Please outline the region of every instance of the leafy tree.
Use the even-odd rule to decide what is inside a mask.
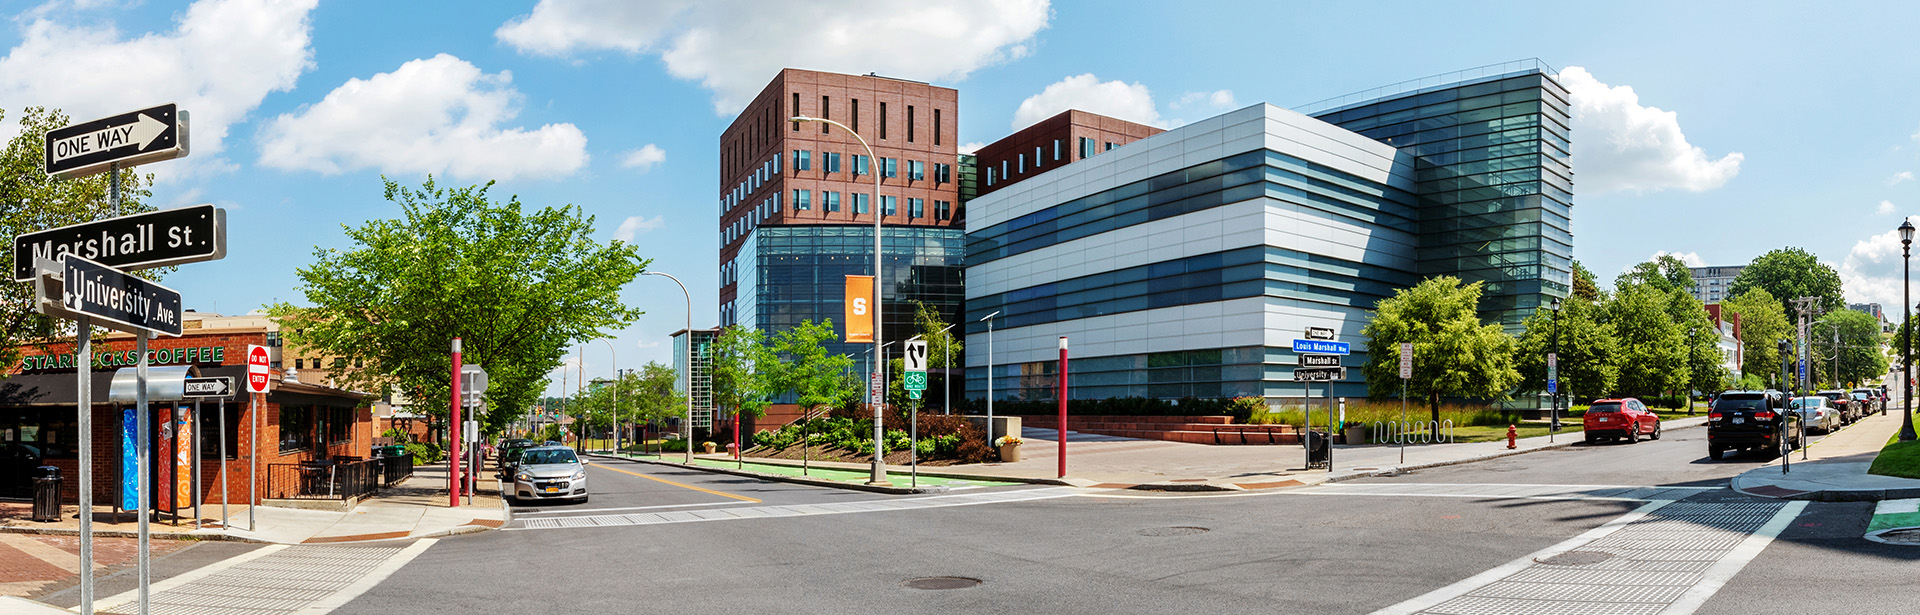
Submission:
[[[488,424],[498,430],[530,407],[569,346],[601,336],[601,331],[625,326],[643,313],[621,304],[617,292],[648,265],[632,246],[616,241],[606,245],[593,239],[593,219],[574,206],[544,207],[530,212],[514,197],[501,204],[487,195],[492,184],[442,189],[430,176],[418,191],[384,179],[384,197],[401,208],[401,218],[376,220],[345,231],[355,245],[347,250],[316,248],[315,263],[297,270],[309,308],[280,302],[267,308],[280,322],[288,344],[365,362],[365,370],[346,371],[335,366],[333,376],[360,390],[380,390],[392,384],[417,402],[416,410],[437,416],[447,413],[451,385],[449,345],[453,338],[463,338],[464,363],[485,365],[490,375]]]
[[[1682,388],[1696,391],[1713,392],[1725,389],[1731,377],[1723,365],[1724,357],[1719,347],[1719,333],[1713,326],[1703,303],[1686,290],[1676,289],[1668,292],[1668,315],[1681,329],[1687,369]]]
[[[1575,295],[1563,302],[1558,318],[1558,372],[1560,392],[1572,400],[1604,397],[1614,389],[1618,375],[1618,367],[1614,360],[1617,353],[1615,334],[1611,326],[1602,320],[1602,307]],[[1521,377],[1520,390],[1544,391],[1547,374],[1545,356],[1554,349],[1554,312],[1543,307],[1535,311],[1525,322],[1525,332],[1519,340],[1514,362]]]
[[[1521,378],[1514,365],[1515,341],[1497,325],[1483,325],[1475,315],[1484,284],[1478,281],[1463,286],[1457,277],[1439,276],[1425,280],[1412,289],[1397,289],[1394,297],[1379,302],[1372,321],[1361,331],[1368,339],[1370,358],[1365,368],[1371,396],[1387,397],[1398,393],[1401,383],[1398,374],[1399,343],[1410,342],[1414,345],[1413,377],[1407,382],[1409,394],[1427,397],[1434,421],[1438,421],[1439,397],[1444,396],[1502,398]]]
[[[712,395],[716,410],[730,411],[735,414],[756,417],[762,416],[776,390],[776,371],[779,363],[768,346],[764,332],[744,327],[730,327],[720,332],[712,349]]]
[[[1607,320],[1617,334],[1619,352],[1615,355],[1619,373],[1618,389],[1626,394],[1643,396],[1681,389],[1689,380],[1686,340],[1682,325],[1674,321],[1668,312],[1669,294],[1651,285],[1639,284],[1618,288],[1607,307]]]
[[[959,366],[963,362],[964,342],[957,334],[959,327],[950,327],[950,323],[946,323],[937,308],[921,303],[917,305],[916,320],[920,335],[928,342],[929,368],[945,370]],[[964,389],[964,378],[955,378],[951,384]],[[933,390],[940,390],[930,386],[929,399]],[[964,398],[964,390],[956,392]],[[949,365],[948,360],[954,363]]]
[[[655,362],[650,362],[636,372],[629,372],[623,380],[622,397],[624,401],[631,394],[632,403],[630,413],[630,420],[641,423],[659,421],[683,415],[687,397],[676,390],[679,378],[677,371],[671,366]]]
[[[1796,246],[1774,250],[1754,259],[1732,282],[1728,292],[1729,296],[1738,296],[1754,288],[1762,288],[1787,307],[1788,322],[1794,322],[1798,315],[1788,302],[1799,297],[1819,297],[1818,312],[1830,312],[1846,309],[1840,278],[1834,269],[1821,262],[1813,255]]]
[[[1791,334],[1791,329],[1785,315],[1784,306],[1765,288],[1753,288],[1722,303],[1722,309],[1739,315],[1743,349],[1742,373],[1767,379],[1777,375],[1781,360],[1777,343]]]
[[[1691,272],[1684,262],[1672,255],[1660,255],[1652,260],[1640,263],[1615,278],[1615,287],[1619,288],[1631,285],[1650,285],[1664,292],[1681,291],[1690,291],[1693,285]]]
[[[1592,303],[1599,303],[1601,299],[1601,294],[1596,282],[1596,278],[1593,273],[1576,260],[1572,262],[1573,274],[1572,296],[1577,297]]]
[[[1881,345],[1882,339],[1877,320],[1867,314],[1852,310],[1842,310],[1824,315],[1809,328],[1809,335],[1814,363],[1810,366],[1819,381],[1841,386],[1875,380],[1887,373],[1888,363]],[[1836,355],[1838,360],[1838,375],[1833,372]],[[1838,337],[1837,347],[1834,338],[1837,331]]]
[[[72,180],[59,179],[45,174],[43,133],[72,123],[62,112],[39,107],[26,107],[19,120],[20,131],[0,154],[0,205],[0,235],[10,238],[23,234],[111,217],[155,210],[143,201],[150,197],[151,174],[122,173],[122,207],[116,212],[109,199],[110,183],[108,173]],[[33,284],[0,283],[0,365],[16,365],[24,345],[50,342],[53,338],[73,334],[67,324],[34,312]],[[158,280],[165,269],[140,271],[140,276]]]
[[[836,338],[834,323],[831,319],[818,323],[807,321],[778,333],[774,339],[773,351],[779,358],[779,367],[774,379],[774,390],[794,394],[796,404],[808,413],[822,406],[840,406],[848,396],[858,396],[861,390],[858,377],[852,374],[853,359],[846,355],[826,352],[824,344]]]

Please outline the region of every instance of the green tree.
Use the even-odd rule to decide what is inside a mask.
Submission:
[[[916,311],[916,321],[920,335],[928,342],[929,368],[944,370],[958,367],[963,360],[964,343],[958,334],[960,327],[950,327],[950,323],[945,322],[937,308],[919,302]],[[949,383],[942,382],[942,387],[932,387],[930,382],[930,389],[927,395],[930,400],[932,392],[947,387]],[[952,384],[964,389],[964,378],[954,378]],[[964,397],[964,390],[952,393]]]
[[[1681,291],[1690,291],[1693,285],[1691,271],[1681,259],[1671,255],[1661,255],[1651,260],[1637,264],[1616,278],[1615,287],[1619,288],[1631,285],[1650,285],[1664,292]]]
[[[1507,391],[1519,383],[1520,376],[1514,365],[1515,340],[1496,325],[1483,325],[1475,315],[1484,284],[1479,282],[1463,285],[1456,277],[1440,276],[1424,280],[1414,288],[1396,290],[1394,297],[1379,302],[1372,320],[1361,332],[1368,338],[1369,361],[1365,370],[1371,396],[1388,397],[1397,394],[1401,385],[1398,368],[1399,344],[1407,341],[1414,345],[1413,377],[1407,382],[1409,394],[1428,398],[1433,420],[1437,422],[1440,396],[1504,398]]]
[[[1560,392],[1571,400],[1604,397],[1612,391],[1617,381],[1618,369],[1614,358],[1617,351],[1615,334],[1610,325],[1602,321],[1602,308],[1576,295],[1564,301],[1558,317],[1558,370]],[[1515,362],[1522,379],[1521,390],[1544,392],[1547,373],[1545,356],[1554,349],[1554,314],[1549,308],[1537,309],[1526,321],[1524,335],[1519,339]]]
[[[1681,324],[1674,321],[1668,312],[1670,295],[1651,285],[1638,284],[1617,288],[1607,307],[1607,322],[1612,325],[1617,337],[1619,352],[1615,355],[1618,368],[1618,389],[1627,395],[1646,396],[1681,389],[1688,381],[1686,336]]]
[[[679,376],[676,370],[671,366],[655,362],[650,362],[636,372],[628,372],[622,383],[629,388],[622,388],[622,399],[626,400],[631,393],[630,420],[641,423],[659,421],[683,415],[686,404],[686,396],[677,391]]]
[[[1765,288],[1753,288],[1722,303],[1722,309],[1738,315],[1743,347],[1742,373],[1768,379],[1777,376],[1781,360],[1777,342],[1790,336],[1790,328],[1782,304]]]
[[[765,334],[760,330],[741,327],[730,327],[722,330],[712,348],[712,395],[716,409],[753,417],[761,417],[776,391],[778,361],[768,346]]]
[[[1809,343],[1812,347],[1813,369],[1818,380],[1837,386],[1854,386],[1876,380],[1888,372],[1888,363],[1881,345],[1882,339],[1877,321],[1870,315],[1852,310],[1842,310],[1824,315],[1809,328]],[[1837,376],[1832,369],[1837,356],[1839,370]],[[1834,340],[1837,331],[1838,345]]]
[[[1573,272],[1572,296],[1577,297],[1592,303],[1599,303],[1602,299],[1594,274],[1582,265],[1578,260],[1572,262]]]
[[[453,338],[463,338],[464,363],[484,365],[490,374],[488,423],[496,429],[509,423],[531,406],[569,346],[602,336],[601,331],[623,327],[643,313],[620,303],[618,291],[648,265],[629,244],[596,242],[592,218],[574,206],[543,207],[529,213],[516,197],[498,203],[487,195],[492,184],[442,189],[430,177],[418,191],[384,179],[384,197],[399,206],[402,216],[344,228],[353,246],[345,250],[316,248],[314,263],[296,271],[309,308],[282,302],[268,306],[269,314],[280,319],[287,344],[364,362],[365,369],[344,372],[336,363],[333,376],[360,390],[380,390],[393,385],[416,401],[418,410],[441,417],[447,412],[451,384],[449,346]]]
[[[46,174],[43,167],[45,154],[43,134],[71,123],[61,111],[27,106],[19,118],[19,131],[0,155],[0,234],[8,237],[116,216],[155,210],[144,202],[150,195],[151,174],[122,173],[122,207],[116,212],[109,199],[110,183],[106,173],[73,180],[59,179]],[[33,310],[33,284],[0,283],[0,365],[13,366],[20,360],[22,346],[49,342],[54,338],[70,335],[62,324]],[[158,280],[163,269],[141,271],[140,276]]]
[[[840,406],[847,397],[859,395],[859,381],[852,373],[853,359],[846,355],[826,352],[824,344],[836,339],[834,324],[831,319],[818,323],[805,321],[776,335],[772,351],[779,357],[779,367],[774,380],[776,390],[794,395],[796,404],[806,413],[824,406]]]
[[[1668,313],[1670,318],[1680,326],[1686,359],[1686,376],[1681,387],[1693,391],[1716,392],[1725,388],[1732,377],[1723,365],[1724,357],[1719,348],[1719,333],[1714,327],[1703,303],[1686,290],[1677,289],[1668,292]]]
[[[1755,288],[1765,289],[1786,307],[1788,323],[1795,322],[1798,315],[1789,302],[1795,298],[1811,296],[1819,298],[1817,312],[1830,312],[1845,309],[1844,296],[1839,276],[1834,269],[1820,262],[1814,255],[1796,246],[1774,250],[1754,259],[1732,282],[1728,292],[1728,296],[1737,296]]]

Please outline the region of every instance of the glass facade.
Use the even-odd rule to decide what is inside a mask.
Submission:
[[[1135,354],[1070,359],[1070,397],[1074,399],[1097,399],[1134,397],[1172,399],[1185,397],[1216,398],[1247,396],[1280,397],[1304,397],[1306,384],[1291,381],[1290,372],[1296,360],[1290,348],[1252,346]],[[1058,361],[998,364],[991,368],[995,400],[1043,401],[1056,399]],[[981,365],[967,368],[967,397],[984,400],[989,369]],[[1338,383],[1337,396],[1365,396],[1364,385]],[[1345,358],[1349,364],[1362,364],[1368,359],[1364,352]],[[1325,395],[1324,383],[1312,383],[1313,396]]]
[[[1313,113],[1315,117],[1414,154],[1417,179],[1418,225],[1417,259],[1420,277],[1450,275],[1487,284],[1480,306],[1482,319],[1518,333],[1526,316],[1555,297],[1566,297],[1571,287],[1572,236],[1569,228],[1573,194],[1570,160],[1570,112],[1568,92],[1542,68],[1532,67],[1508,73],[1417,90]]]
[[[735,324],[757,328],[770,334],[809,321],[834,320],[839,339],[844,339],[844,287],[846,275],[872,275],[873,229],[871,225],[797,226],[761,226],[746,241],[737,260],[741,293],[735,302],[737,308]],[[964,299],[964,270],[961,264],[964,230],[929,227],[887,227],[884,236],[883,300],[884,340],[902,340],[915,335],[916,301],[938,309],[946,322],[958,322]],[[851,355],[860,366],[871,345],[835,343],[827,344],[828,352]],[[898,344],[888,349],[897,355]]]
[[[712,346],[718,335],[718,330],[695,330],[691,331],[693,347],[692,354],[688,353],[688,332],[683,330],[674,334],[672,338],[673,365],[678,376],[674,387],[677,393],[690,396],[692,418],[694,427],[711,429],[714,415],[714,405],[712,393]]]

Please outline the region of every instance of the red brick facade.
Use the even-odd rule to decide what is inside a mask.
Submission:
[[[984,195],[1053,169],[1162,132],[1162,129],[1077,110],[1067,110],[983,147],[976,152],[980,175],[979,194]],[[988,182],[989,170],[994,177]]]

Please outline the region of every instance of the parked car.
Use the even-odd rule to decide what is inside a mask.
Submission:
[[[1856,388],[1851,391],[1851,396],[1862,404],[1863,414],[1871,414],[1875,412],[1884,412],[1885,406],[1877,390],[1872,388]]]
[[[513,438],[502,440],[496,450],[496,464],[503,475],[511,467],[513,459],[517,459],[519,450],[537,445],[533,440]]]
[[[513,471],[512,500],[519,502],[531,500],[569,499],[583,503],[589,500],[585,461],[577,457],[571,448],[540,446],[523,449]]]
[[[1820,396],[1808,396],[1791,399],[1788,408],[1798,413],[1802,423],[1810,431],[1817,430],[1821,433],[1830,433],[1841,427],[1840,413],[1827,398]]]
[[[1786,410],[1785,400],[1774,391],[1730,391],[1721,395],[1708,414],[1707,432],[1709,458],[1719,460],[1727,450],[1755,451],[1770,454],[1779,454],[1779,442],[1782,437],[1798,440],[1789,429],[1783,436],[1783,429],[1795,414]]]
[[[1841,411],[1843,418],[1843,423],[1850,424],[1865,416],[1865,414],[1856,404],[1848,391],[1836,390],[1817,391],[1817,395],[1828,398]]]
[[[1585,440],[1588,444],[1595,444],[1602,438],[1613,440],[1624,438],[1630,443],[1636,443],[1641,435],[1646,435],[1651,439],[1659,439],[1662,431],[1660,419],[1639,400],[1634,398],[1602,399],[1593,401],[1583,416]]]

